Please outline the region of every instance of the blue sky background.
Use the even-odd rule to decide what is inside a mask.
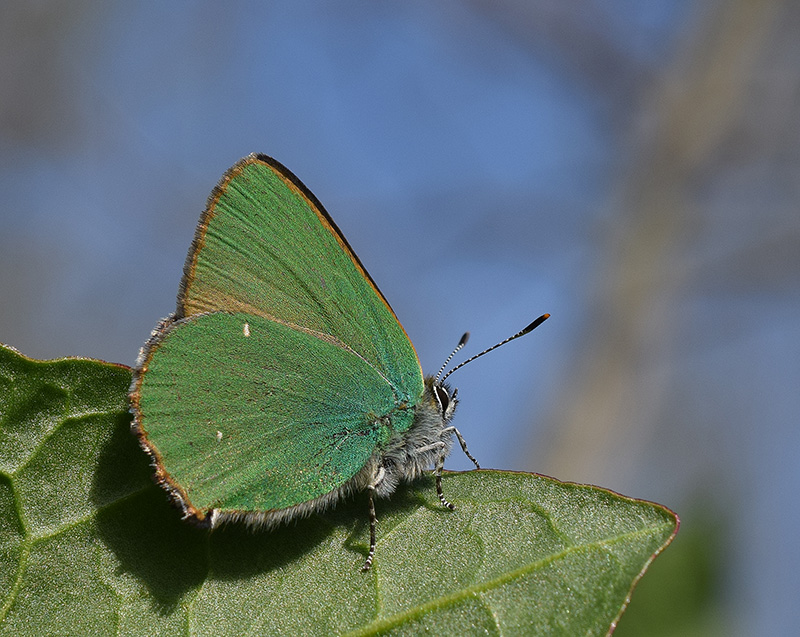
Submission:
[[[789,87],[797,86],[797,54],[789,48],[753,55],[754,76],[741,103],[742,129],[725,140],[714,159],[689,172],[690,222],[668,270],[692,281],[671,298],[664,320],[679,336],[670,347],[637,354],[650,363],[644,386],[660,388],[629,409],[639,445],[628,455],[623,440],[597,473],[561,469],[551,452],[575,378],[591,363],[593,327],[605,320],[606,266],[638,215],[620,211],[629,174],[649,161],[648,132],[662,114],[657,89],[697,42],[697,33],[716,33],[719,4],[631,0],[606,3],[362,2],[234,3],[9,3],[0,22],[0,297],[0,340],[35,358],[84,355],[131,365],[154,324],[173,309],[183,261],[208,194],[228,167],[249,152],[269,153],[292,170],[322,201],[400,317],[428,373],[435,371],[466,329],[473,333],[465,356],[505,338],[545,311],[553,317],[534,333],[454,375],[462,401],[456,423],[483,466],[548,472],[563,480],[596,482],[631,496],[658,500],[681,513],[706,497],[729,525],[722,609],[742,634],[780,634],[793,623],[792,599],[800,578],[794,503],[798,489],[800,342],[797,242],[797,140],[784,132],[798,105]],[[755,139],[746,123],[761,122],[766,110],[776,134]],[[778,3],[766,26],[781,35],[783,3]],[[447,466],[467,470],[470,463],[455,450]],[[648,342],[623,331],[621,343]]]

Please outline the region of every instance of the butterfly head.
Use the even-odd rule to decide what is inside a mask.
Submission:
[[[458,402],[457,397],[458,389],[452,389],[449,385],[431,378],[431,384],[430,389],[441,417],[444,422],[449,422],[453,416]]]

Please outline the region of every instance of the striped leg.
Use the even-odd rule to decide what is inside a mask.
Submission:
[[[437,462],[435,470],[436,488],[437,494],[442,504],[451,510],[455,510],[455,505],[454,505],[445,499],[442,488],[442,472],[445,458],[442,454]]]
[[[378,469],[371,482],[367,487],[369,498],[370,537],[370,545],[367,558],[362,568],[362,572],[369,571],[373,562],[376,549],[376,530],[377,520],[374,502],[375,492],[376,488],[381,484],[386,474],[384,467],[380,466]]]
[[[369,504],[370,538],[370,544],[367,558],[361,570],[365,572],[369,571],[373,563],[376,547],[376,528],[377,520],[374,502],[374,492],[375,488],[372,484],[368,486]]]
[[[471,454],[468,450],[466,442],[459,430],[455,426],[451,426],[444,430],[444,432],[451,432],[455,434],[465,455],[473,462],[477,469],[481,468],[478,462]]]

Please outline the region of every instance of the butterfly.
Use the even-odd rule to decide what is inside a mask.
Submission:
[[[175,312],[159,323],[140,352],[131,388],[132,429],[153,463],[156,479],[188,521],[209,529],[236,520],[267,527],[326,509],[355,492],[369,493],[370,544],[363,570],[372,567],[376,545],[375,498],[391,496],[401,482],[412,481],[434,466],[437,494],[444,507],[453,508],[442,492],[442,469],[455,437],[466,455],[479,467],[460,432],[450,424],[457,405],[457,391],[448,386],[442,373],[454,354],[466,343],[466,334],[437,375],[424,377],[414,348],[389,304],[319,200],[290,171],[269,156],[253,154],[234,164],[213,191],[199,222],[185,265]],[[531,331],[550,315],[544,315],[498,346]]]

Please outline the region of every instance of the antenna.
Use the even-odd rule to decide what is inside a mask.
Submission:
[[[439,377],[447,366],[450,361],[456,353],[462,349],[468,341],[470,334],[469,332],[465,332],[457,345],[450,355],[449,355],[433,380],[435,385]]]
[[[485,354],[509,342],[529,333],[550,317],[550,314],[543,314],[519,332],[489,348],[473,356],[462,362],[445,374],[441,381],[442,384],[452,373]],[[466,342],[467,333],[453,353],[457,352]],[[436,380],[439,375],[437,374]]]

